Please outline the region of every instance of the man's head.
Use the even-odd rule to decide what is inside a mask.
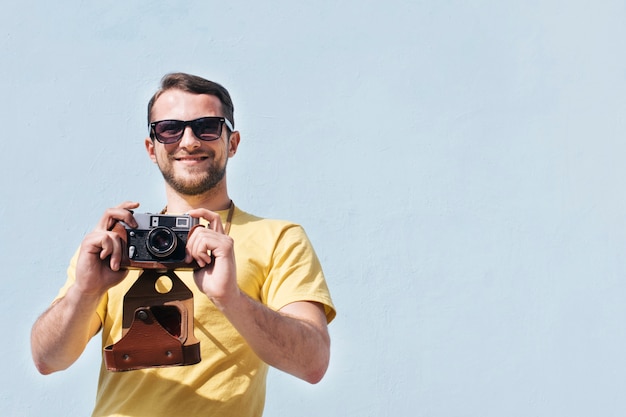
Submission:
[[[151,99],[148,106],[148,118],[150,125],[150,137],[146,139],[145,143],[149,156],[159,167],[169,189],[180,195],[188,196],[213,195],[227,195],[225,177],[227,160],[235,154],[240,140],[239,132],[233,130],[233,105],[227,90],[218,84],[193,75],[177,73],[164,76],[160,88]]]

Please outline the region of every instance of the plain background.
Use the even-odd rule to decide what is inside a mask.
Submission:
[[[339,312],[331,326],[332,362],[325,379],[314,387],[275,370],[269,376],[266,416],[622,416],[626,410],[625,260],[626,96],[626,5],[624,1],[323,1],[63,1],[26,0],[2,5],[0,92],[1,241],[3,338],[1,351],[0,400],[3,416],[85,416],[92,410],[100,355],[99,337],[94,339],[81,359],[69,370],[46,377],[38,375],[30,358],[29,335],[32,323],[47,306],[64,281],[67,261],[106,208],[125,200],[140,200],[145,211],[159,211],[165,202],[161,176],[145,154],[146,104],[165,72],[188,71],[225,84],[235,100],[235,124],[243,136],[238,154],[229,162],[230,193],[238,206],[257,215],[294,220],[305,227],[322,261]]]

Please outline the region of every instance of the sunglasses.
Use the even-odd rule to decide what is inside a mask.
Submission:
[[[166,144],[172,144],[178,142],[182,137],[187,126],[190,126],[194,135],[199,139],[205,141],[214,141],[221,137],[222,127],[225,124],[230,131],[234,131],[232,124],[223,117],[205,117],[189,121],[171,120],[164,120],[150,123],[151,136],[161,143]]]

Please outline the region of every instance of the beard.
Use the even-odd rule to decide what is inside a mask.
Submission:
[[[194,196],[203,194],[213,189],[224,179],[226,172],[227,159],[225,159],[222,166],[214,159],[214,163],[209,165],[209,167],[206,171],[194,172],[190,175],[183,176],[175,174],[174,170],[170,164],[165,165],[158,163],[160,169],[163,177],[169,186],[181,195]],[[214,154],[210,156],[214,158]]]

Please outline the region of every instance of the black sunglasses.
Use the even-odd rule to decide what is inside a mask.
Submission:
[[[205,141],[214,141],[220,137],[222,132],[222,126],[225,124],[230,131],[234,131],[232,124],[226,119],[222,117],[205,117],[189,121],[171,120],[164,120],[150,123],[151,136],[161,143],[166,144],[170,144],[178,142],[182,137],[187,126],[190,126],[195,136],[199,139]]]

